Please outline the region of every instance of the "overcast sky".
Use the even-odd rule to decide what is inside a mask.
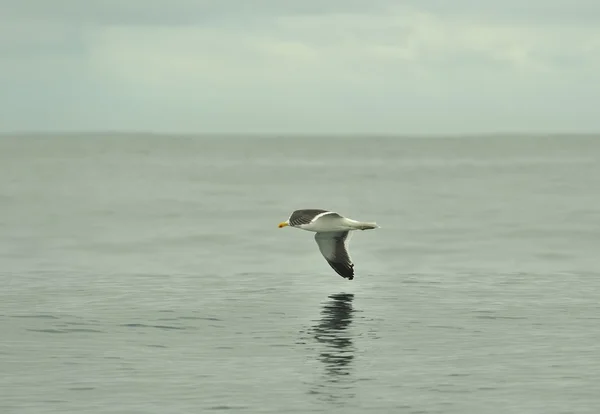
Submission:
[[[485,132],[600,132],[600,0],[109,0],[0,0],[0,131],[122,130],[127,131],[183,132],[454,134]]]

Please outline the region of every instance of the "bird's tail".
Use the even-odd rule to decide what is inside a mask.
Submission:
[[[374,222],[367,222],[355,221],[352,223],[352,227],[359,230],[366,230],[379,228],[381,227]]]

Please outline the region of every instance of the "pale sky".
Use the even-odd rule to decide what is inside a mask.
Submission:
[[[600,132],[600,0],[113,0],[0,0],[0,132],[23,131],[138,131],[198,133],[318,133],[451,134],[489,132]]]

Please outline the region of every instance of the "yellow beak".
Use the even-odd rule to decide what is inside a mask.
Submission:
[[[282,228],[288,226],[288,223],[284,222],[282,222],[277,226],[280,228]]]

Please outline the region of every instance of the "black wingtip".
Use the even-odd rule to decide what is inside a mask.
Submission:
[[[349,280],[353,280],[354,278],[354,266],[353,264],[349,264],[336,262],[331,262],[327,261],[333,269],[342,277]]]

